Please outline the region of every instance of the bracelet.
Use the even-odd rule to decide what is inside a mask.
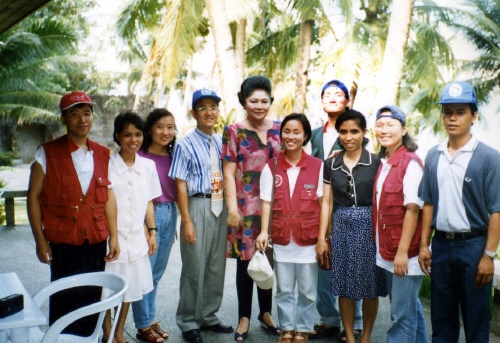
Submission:
[[[152,228],[148,228],[148,231],[158,231],[156,227]]]

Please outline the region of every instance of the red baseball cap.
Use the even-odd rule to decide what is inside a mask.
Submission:
[[[93,111],[93,106],[96,106],[96,104],[92,102],[90,97],[84,92],[80,91],[74,91],[69,93],[68,93],[63,96],[60,101],[59,107],[59,111],[62,115],[62,112],[76,105],[81,104],[87,104],[91,105]]]

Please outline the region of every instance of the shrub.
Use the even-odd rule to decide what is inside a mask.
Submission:
[[[13,166],[13,164],[14,154],[11,152],[0,152],[0,166]]]

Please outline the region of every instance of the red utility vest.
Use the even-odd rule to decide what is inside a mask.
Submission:
[[[60,244],[82,245],[86,239],[91,244],[100,243],[108,238],[109,232],[105,214],[105,205],[108,200],[108,186],[110,182],[108,178],[109,150],[89,139],[88,146],[93,153],[94,165],[94,173],[86,195],[84,195],[72,160],[68,139],[66,135],[43,145],[46,157],[46,173],[43,183],[43,189],[40,201],[42,212],[42,220],[45,238],[51,243]]]
[[[373,237],[375,241],[378,219],[379,249],[381,256],[384,260],[393,262],[397,252],[403,229],[403,223],[406,210],[404,204],[403,181],[408,165],[412,159],[417,160],[419,164],[423,167],[421,160],[416,154],[408,151],[405,146],[401,146],[386,162],[392,166],[383,184],[378,209],[376,199],[377,194],[376,186],[383,164],[381,163],[374,181],[373,198]],[[421,235],[421,226],[422,212],[420,209],[418,217],[416,230],[410,245],[408,252],[408,258],[419,255],[419,246]]]
[[[292,197],[290,197],[290,192],[288,176],[286,170],[292,167],[286,160],[283,153],[279,156],[276,168],[272,226],[271,236],[274,244],[289,245],[292,236],[296,244],[300,246],[316,245],[319,231],[319,217],[321,208],[317,197],[318,179],[322,161],[303,152],[301,160],[297,164],[300,169]],[[270,170],[273,171],[274,165],[274,159],[271,159],[268,163]]]

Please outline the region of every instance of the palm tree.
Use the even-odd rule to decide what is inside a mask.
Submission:
[[[25,24],[22,31],[9,31],[0,36],[0,85],[0,115],[15,118],[20,122],[38,119],[49,120],[58,118],[55,112],[60,96],[54,92],[65,92],[64,85],[58,82],[59,75],[71,64],[71,56],[76,52],[75,45],[76,39],[71,28],[48,18],[44,20],[35,20],[29,25]]]

